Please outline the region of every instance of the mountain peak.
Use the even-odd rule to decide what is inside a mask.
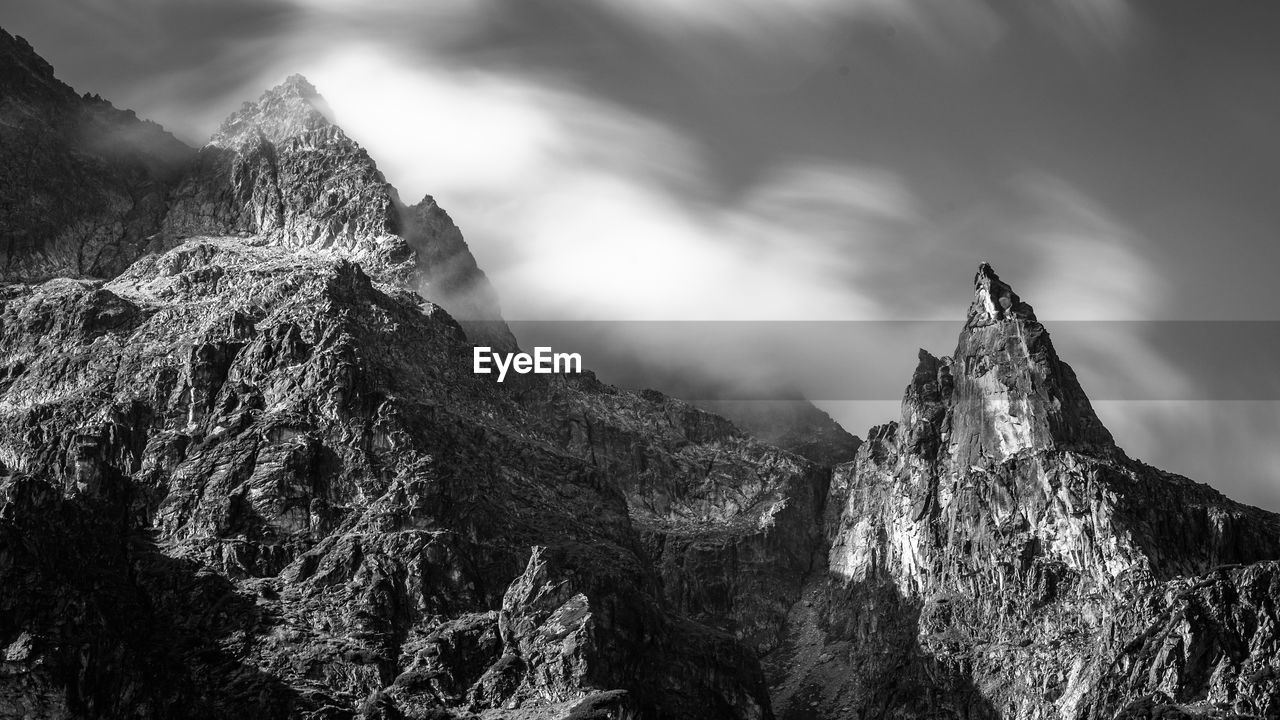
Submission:
[[[247,102],[226,120],[210,141],[211,145],[227,147],[239,146],[260,136],[270,142],[276,143],[314,131],[337,128],[330,119],[330,111],[327,104],[314,86],[302,74],[293,74],[279,84],[263,93],[257,102]]]
[[[950,457],[962,468],[980,467],[1028,452],[1070,448],[1106,454],[1115,450],[1113,440],[1094,412],[1071,367],[1059,359],[1046,329],[1037,321],[1033,311],[985,261],[979,265],[974,281],[974,297],[952,357],[937,358],[922,348],[918,364],[903,399],[902,420],[912,447],[921,452],[937,452],[948,444]]]
[[[3,67],[6,75],[12,72],[9,68],[23,68],[32,75],[48,81],[56,82],[53,67],[37,53],[24,37],[16,35],[12,35],[0,28],[0,67]]]
[[[413,271],[413,252],[402,237],[398,197],[367,152],[330,121],[325,103],[312,84],[299,74],[291,76],[230,116],[199,155],[175,192],[164,226],[169,238],[242,234],[295,248],[308,248],[360,262],[364,269],[384,280],[407,283]]]
[[[980,263],[974,280],[974,298],[968,311],[966,327],[978,327],[1006,320],[1021,320],[1035,322],[1036,318],[1032,307],[1023,301],[1009,285],[1001,280],[990,264],[984,261]]]
[[[296,73],[287,77],[285,81],[268,92],[269,93],[291,92],[296,93],[304,97],[310,97],[319,95],[316,88],[306,77],[301,74]]]
[[[983,464],[980,458],[1001,459],[1023,452],[1065,447],[1088,448],[1103,452],[1114,450],[1113,440],[1093,410],[1071,367],[1059,359],[1046,329],[1037,320],[1033,310],[986,262],[980,263],[974,281],[974,296],[949,369],[953,377],[939,378],[938,383],[954,381],[955,393],[948,398],[952,432],[951,439],[964,466]]]
[[[0,233],[5,240],[0,250],[0,281],[37,281],[55,277],[110,277],[120,272],[143,253],[163,220],[165,199],[193,151],[155,124],[140,120],[132,111],[119,109],[95,96],[83,96],[56,77],[53,67],[36,53],[29,42],[0,28],[0,167],[7,169],[0,187]]]

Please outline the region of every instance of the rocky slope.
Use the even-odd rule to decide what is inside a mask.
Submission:
[[[984,264],[955,354],[940,359],[922,351],[897,421],[874,429],[863,445],[807,404],[737,416],[754,437],[724,418],[655,392],[628,393],[583,376],[517,376],[502,384],[470,371],[472,342],[510,342],[493,294],[452,220],[429,198],[405,208],[366,153],[330,120],[314,88],[297,76],[236,112],[194,157],[177,147],[178,171],[142,153],[89,156],[65,143],[109,137],[124,116],[84,129],[85,107],[22,42],[3,35],[5,90],[4,152],[18,171],[6,197],[46,204],[85,177],[91,190],[146,198],[145,222],[124,222],[93,204],[50,215],[11,213],[2,220],[10,251],[0,310],[0,717],[84,718],[960,718],[1280,717],[1280,518],[1127,458],[1116,446],[1030,308]],[[39,137],[50,152],[18,156],[13,138]],[[126,228],[108,236],[81,233],[83,217]]]
[[[0,175],[0,279],[29,281],[60,277],[114,276],[150,247],[167,211],[166,198],[192,151],[153,123],[140,120],[130,111],[119,110],[98,96],[80,96],[54,76],[53,68],[35,53],[28,43],[0,29],[0,166],[6,170]]]
[[[628,509],[627,498],[690,508],[689,487],[718,496],[738,489],[715,486],[751,477],[760,485],[742,503],[773,502],[774,486],[808,476],[805,462],[742,437],[724,423],[671,400],[617,394],[588,377],[527,385],[522,399],[470,371],[470,345],[453,319],[408,292],[378,285],[350,261],[307,257],[230,238],[192,239],[162,256],[145,258],[110,283],[63,281],[10,288],[0,320],[9,357],[0,420],[0,453],[5,469],[2,642],[15,650],[5,668],[8,691],[78,715],[223,716],[265,704],[264,716],[347,716],[372,703],[387,715],[415,708],[418,715],[516,706],[568,712],[588,700],[672,717],[769,717],[768,701],[755,658],[730,635],[687,620],[669,604]],[[155,665],[177,677],[155,679]],[[162,646],[172,626],[178,640]]]
[[[365,151],[330,120],[323,99],[303,77],[294,76],[230,116],[204,147],[195,152],[157,126],[96,96],[80,96],[55,77],[53,69],[23,40],[0,30],[0,159],[9,171],[0,185],[0,226],[6,231],[0,258],[0,280],[30,282],[58,277],[111,278],[144,254],[172,247],[188,237],[230,235],[354,259],[372,274],[410,286],[449,310],[458,321],[475,325],[498,344],[515,344],[503,325],[497,298],[451,218],[429,196],[407,208]]]

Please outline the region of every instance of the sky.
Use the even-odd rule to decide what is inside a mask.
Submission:
[[[1170,344],[1184,325],[1109,321],[1277,321],[1280,309],[1273,278],[1280,256],[1280,145],[1272,137],[1279,123],[1280,6],[1261,0],[1041,0],[362,0],[7,0],[0,25],[27,38],[68,84],[135,110],[198,147],[230,111],[297,71],[317,85],[341,127],[367,148],[407,203],[431,193],[455,218],[513,320],[675,321],[947,321],[910,338],[940,355],[952,351],[978,261],[989,260],[1048,324],[1089,321],[1089,332],[1057,341],[1122,447],[1146,461],[1214,485],[1238,499],[1280,511],[1280,395],[1255,341],[1276,326],[1235,322],[1222,342]],[[893,394],[827,393],[805,391],[857,435],[898,414]],[[1248,353],[1259,394],[1216,392],[1182,355],[1226,363]],[[907,383],[916,357],[912,348],[876,342],[876,351],[849,364]],[[620,333],[609,341],[658,362],[689,350]],[[1109,385],[1136,392],[1094,392]]]

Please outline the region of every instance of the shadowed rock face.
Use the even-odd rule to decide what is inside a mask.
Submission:
[[[0,281],[36,281],[56,277],[104,277],[116,274],[152,246],[167,209],[166,197],[193,151],[154,124],[137,118],[132,111],[119,110],[98,96],[80,96],[54,76],[53,70],[25,41],[0,29],[0,166],[5,170],[0,175]]]

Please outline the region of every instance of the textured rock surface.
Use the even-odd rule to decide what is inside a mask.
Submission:
[[[0,281],[42,280],[53,277],[103,277],[117,274],[145,251],[160,228],[166,209],[166,196],[193,151],[152,123],[140,120],[130,111],[117,109],[98,96],[81,96],[55,77],[53,70],[26,42],[0,29],[0,167],[4,167],[0,180]]]
[[[953,357],[937,358],[923,351],[902,405],[902,420],[872,429],[855,462],[837,468],[827,504],[828,577],[812,584],[813,612],[795,612],[789,629],[791,657],[775,675],[775,703],[782,717],[844,716],[1053,718],[1112,717],[1128,702],[1157,690],[1180,702],[1197,700],[1229,713],[1246,697],[1252,712],[1268,713],[1268,690],[1256,684],[1277,637],[1272,565],[1257,565],[1224,579],[1214,567],[1280,558],[1280,517],[1231,502],[1208,487],[1130,460],[1111,441],[1068,366],[1057,358],[1048,334],[1028,306],[984,264],[975,279],[975,296]]]
[[[589,378],[528,382],[519,395],[469,371],[469,344],[454,320],[412,294],[376,284],[351,261],[306,256],[233,238],[193,239],[161,256],[145,258],[109,284],[66,280],[9,289],[0,318],[4,347],[10,351],[0,418],[0,453],[15,501],[6,507],[5,586],[14,588],[0,641],[9,646],[26,634],[46,639],[9,671],[18,678],[60,689],[47,699],[93,716],[125,684],[124,704],[145,716],[174,717],[195,697],[206,697],[210,716],[242,712],[269,697],[269,716],[409,707],[452,711],[573,706],[600,692],[623,691],[608,703],[681,717],[769,717],[767,697],[755,658],[728,634],[685,620],[671,607],[629,515],[624,489],[647,484],[605,441],[582,441],[574,430],[586,424],[602,438],[629,438],[628,454],[667,463],[666,488],[701,482],[706,458],[717,457],[726,475],[749,475],[757,454],[783,454],[740,437],[687,437],[705,414],[665,401],[695,421],[677,426],[645,399],[611,390]],[[192,638],[157,657],[132,628],[154,625],[162,607]],[[56,604],[100,601],[110,610],[86,611],[85,628],[66,628]],[[31,490],[84,521],[44,524],[47,512],[19,500]],[[201,582],[216,583],[216,619],[188,618]],[[103,589],[77,572],[86,562],[121,587]],[[178,680],[151,682],[150,664],[183,669]],[[84,545],[85,562],[38,549]],[[102,643],[108,662],[80,652],[86,637]],[[82,686],[71,682],[91,668],[105,677]],[[783,479],[804,471],[794,458]],[[117,633],[142,646],[111,644]],[[136,597],[137,610],[111,598]]]
[[[266,243],[331,254],[356,260],[371,272],[404,282],[413,268],[413,254],[403,238],[395,193],[366,152],[327,119],[316,91],[303,77],[295,75],[229,117],[197,156],[176,191],[164,225],[171,243],[192,235],[246,235]]]
[[[1162,586],[1131,607],[1121,608],[1125,622],[1143,629],[1123,647],[1091,700],[1098,716],[1105,717],[1113,708],[1123,707],[1120,718],[1165,717],[1280,717],[1280,590],[1280,564],[1272,562],[1240,567],[1225,567],[1200,577],[1183,579]]]

